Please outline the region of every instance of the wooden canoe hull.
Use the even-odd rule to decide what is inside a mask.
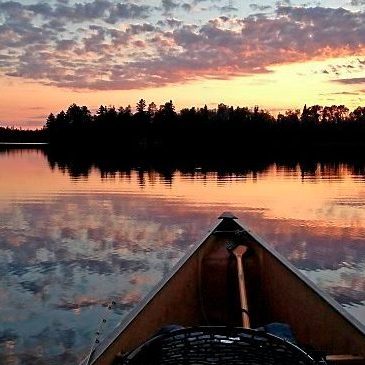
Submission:
[[[270,246],[227,213],[209,232],[206,237],[191,248],[170,273],[128,316],[120,326],[104,341],[100,344],[83,364],[108,365],[112,363],[118,353],[127,352],[144,342],[163,326],[171,324],[177,324],[185,326],[212,325],[224,325],[241,326],[241,317],[238,293],[238,286],[235,261],[225,244],[233,241],[248,246],[248,253],[243,260],[251,324],[253,328],[275,322],[284,322],[291,326],[299,343],[309,345],[315,349],[330,354],[347,354],[365,356],[365,328],[331,298],[322,292]]]

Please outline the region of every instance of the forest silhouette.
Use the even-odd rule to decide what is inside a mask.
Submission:
[[[184,108],[177,113],[172,100],[158,107],[153,102],[148,105],[142,98],[136,105],[134,113],[131,106],[117,108],[113,106],[100,106],[94,115],[86,106],[70,105],[66,111],[62,111],[55,115],[50,113],[43,128],[35,131],[30,131],[11,128],[0,128],[0,142],[47,142],[53,147],[62,149],[95,147],[110,148],[137,153],[141,152],[156,153],[177,152],[185,155],[199,151],[210,154],[219,153],[226,150],[239,153],[254,148],[256,153],[268,148],[275,150],[286,148],[297,149],[315,147],[336,149],[340,146],[344,149],[363,146],[365,142],[365,107],[358,107],[352,111],[343,105],[322,106],[318,105],[304,106],[303,110],[289,110],[275,117],[267,111],[255,106],[254,108],[229,106],[222,103],[212,110],[205,106],[201,108]]]

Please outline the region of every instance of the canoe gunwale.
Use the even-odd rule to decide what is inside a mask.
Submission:
[[[137,306],[131,310],[118,326],[93,350],[91,356],[83,360],[80,365],[91,365],[112,345],[119,336],[129,325],[152,299],[157,295],[172,278],[197,250],[211,235],[218,227],[222,223],[219,221],[212,225],[212,226],[202,238],[190,247],[184,255],[173,267],[169,273],[165,276],[156,284],[145,298],[141,300]]]

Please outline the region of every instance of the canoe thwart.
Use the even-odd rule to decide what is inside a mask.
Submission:
[[[235,236],[236,236],[236,238],[241,236],[246,231],[242,230],[237,230],[238,229],[234,230],[216,230],[211,233],[214,234],[231,234]]]

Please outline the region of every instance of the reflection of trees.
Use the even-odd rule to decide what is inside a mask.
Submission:
[[[309,178],[313,180],[325,178],[335,178],[340,179],[347,176],[365,177],[365,159],[360,157],[356,160],[336,158],[322,158],[294,156],[283,158],[274,154],[269,157],[258,156],[244,159],[236,156],[226,157],[222,156],[193,158],[187,161],[182,155],[168,154],[137,155],[125,157],[116,155],[113,151],[106,151],[102,152],[89,150],[85,152],[74,153],[73,150],[65,151],[61,149],[48,148],[45,152],[51,169],[57,168],[64,173],[68,173],[72,178],[87,177],[94,168],[100,171],[101,178],[106,179],[120,178],[126,180],[130,180],[133,171],[137,171],[139,181],[141,186],[145,185],[146,181],[151,181],[151,175],[171,185],[177,172],[189,178],[205,179],[214,175],[218,180],[230,178],[243,178],[250,177],[259,178],[261,174],[271,173],[273,169],[291,174],[296,174],[304,179]]]

